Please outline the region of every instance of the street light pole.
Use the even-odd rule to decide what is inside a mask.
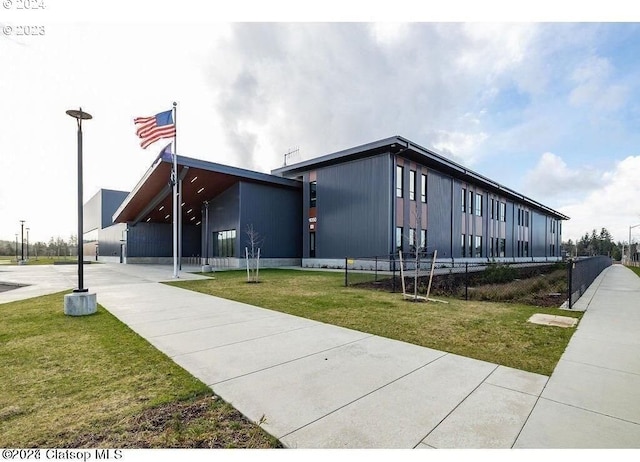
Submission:
[[[83,111],[80,107],[79,110],[67,110],[66,113],[70,116],[76,119],[78,128],[77,135],[77,173],[78,177],[77,182],[77,214],[78,218],[77,229],[77,235],[78,249],[77,253],[78,263],[78,288],[73,292],[86,292],[89,290],[84,288],[83,257],[83,249],[80,243],[83,236],[83,176],[82,159],[83,155],[82,120],[87,120],[92,119],[91,115]]]
[[[628,261],[630,265],[632,259],[631,252],[631,231],[633,228],[640,227],[640,224],[638,224],[629,227],[629,238],[628,257]]]
[[[30,228],[28,226],[26,229],[27,234],[27,238],[26,240],[27,244],[26,249],[26,256],[27,262],[29,259],[29,232]]]
[[[18,235],[19,234],[15,233],[15,253],[16,263],[18,263]]]
[[[20,220],[21,226],[21,260],[24,261],[24,224],[25,220]]]
[[[67,315],[78,316],[89,315],[97,312],[97,299],[95,293],[91,293],[84,287],[83,258],[83,249],[82,245],[83,233],[83,189],[82,166],[82,121],[92,119],[91,115],[83,111],[80,107],[79,110],[67,110],[66,114],[76,119],[77,123],[77,165],[78,169],[77,206],[78,215],[77,232],[77,239],[78,249],[77,253],[78,263],[78,288],[73,290],[73,292],[64,296],[64,313]]]

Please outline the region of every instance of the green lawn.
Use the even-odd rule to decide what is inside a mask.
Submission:
[[[628,268],[638,275],[640,278],[640,267],[627,266],[627,268]]]
[[[68,317],[63,314],[63,293],[0,305],[0,390],[0,447],[260,447],[278,447],[280,443],[240,415],[235,409],[213,394],[207,386],[192,376],[101,307],[95,315],[80,317]]]
[[[543,308],[525,305],[446,299],[449,303],[414,303],[402,300],[402,295],[344,286],[344,275],[340,273],[291,270],[264,270],[260,272],[261,283],[257,284],[246,284],[246,271],[217,272],[214,279],[201,281],[175,281],[168,284],[353,329],[532,372],[550,375],[567,345],[575,329],[535,325],[525,321],[536,312],[581,318],[582,314],[553,308]]]

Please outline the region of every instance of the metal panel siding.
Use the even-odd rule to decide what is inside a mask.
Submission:
[[[102,211],[101,222],[101,228],[105,228],[113,224],[112,216],[120,206],[129,194],[128,192],[102,189],[101,191],[102,195],[101,207]]]
[[[102,256],[117,257],[120,255],[121,241],[123,238],[123,231],[127,228],[127,224],[115,224],[98,231],[99,250],[99,255]]]
[[[385,154],[323,168],[317,170],[317,203],[316,254],[317,258],[343,258],[347,256],[361,257],[386,255],[392,250],[388,247],[391,240],[391,201],[395,196],[395,191],[392,187],[392,173],[390,169],[389,155]]]
[[[102,197],[101,190],[98,193],[91,197],[88,201],[83,204],[83,232],[86,233],[93,230],[103,228],[101,221]]]
[[[451,258],[452,241],[452,193],[451,188],[453,179],[431,169],[428,174],[427,189],[428,213],[428,222],[429,226],[427,231],[428,251],[438,250],[438,258]],[[460,213],[454,213],[454,218],[458,216],[458,222],[454,224],[454,228],[461,229],[460,218]],[[453,235],[453,243],[459,242],[461,230]],[[460,194],[459,187],[455,187],[453,191],[459,190],[453,194],[457,197],[458,201],[453,204],[460,202]],[[454,244],[454,255],[458,256],[455,251],[456,247]]]
[[[212,233],[215,232],[236,229],[237,236],[240,235],[240,187],[238,182],[230,187],[225,191],[210,201],[209,206],[209,222],[208,227],[209,237],[208,241],[209,247],[208,255],[213,256],[213,244]],[[236,255],[239,255],[240,248],[239,239],[236,238]],[[203,226],[202,230],[208,229]]]
[[[542,257],[546,255],[547,248],[546,241],[546,225],[547,217],[533,209],[530,214],[532,239],[531,245],[532,257]]]
[[[301,220],[302,208],[300,191],[246,182],[240,182],[240,227],[237,240],[240,247],[240,255],[244,255],[244,247],[248,245],[247,226],[252,225],[254,230],[264,239],[261,245],[261,257],[268,258],[302,258],[302,245]]]
[[[169,257],[173,256],[173,227],[172,223],[140,223],[129,228],[127,239],[127,257]]]
[[[506,204],[506,226],[505,257],[513,257],[517,255],[516,243],[517,239],[516,234],[514,230],[515,224],[515,216],[517,216],[517,212],[515,210],[515,203],[507,201]]]

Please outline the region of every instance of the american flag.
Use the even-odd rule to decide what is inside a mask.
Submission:
[[[136,135],[141,138],[141,143],[142,148],[146,148],[156,141],[162,138],[167,138],[174,137],[176,133],[176,130],[171,110],[159,113],[154,116],[146,117],[138,117],[133,120],[137,128]]]

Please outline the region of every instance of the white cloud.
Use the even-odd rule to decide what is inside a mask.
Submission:
[[[591,56],[574,69],[571,79],[576,85],[570,93],[569,98],[570,103],[577,106],[592,108],[599,111],[613,111],[618,109],[624,105],[629,90],[623,85],[612,82],[612,75],[615,71],[609,60],[601,57]]]
[[[545,197],[547,201],[551,201],[555,203],[566,204],[574,201],[576,197],[582,197],[586,193],[603,185],[603,174],[588,166],[575,166],[569,167],[561,157],[549,152],[542,154],[536,166],[525,175],[523,186],[525,193],[534,197]]]
[[[563,227],[563,240],[573,239],[574,241],[593,229],[599,230],[604,227],[610,231],[615,241],[628,241],[629,226],[640,223],[640,183],[638,179],[640,172],[640,156],[630,156],[615,164],[611,170],[601,174],[602,184],[594,188],[569,204],[558,208],[558,210],[572,218]],[[580,178],[574,178],[573,182],[567,184],[568,189],[578,185]]]

